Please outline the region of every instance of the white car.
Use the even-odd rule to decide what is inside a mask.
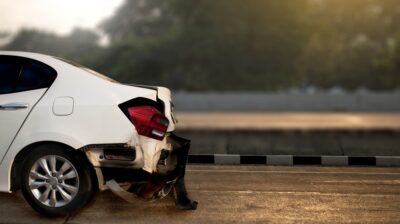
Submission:
[[[176,121],[172,112],[171,94],[167,88],[129,85],[124,85],[82,66],[55,57],[34,53],[22,52],[0,51],[0,192],[12,192],[20,189],[28,203],[38,212],[49,215],[65,215],[83,207],[89,200],[95,190],[104,190],[118,183],[137,183],[132,185],[130,191],[146,198],[154,198],[164,196],[173,188],[176,198],[176,207],[182,209],[196,209],[198,203],[188,199],[184,183],[185,165],[190,142],[173,134]]]

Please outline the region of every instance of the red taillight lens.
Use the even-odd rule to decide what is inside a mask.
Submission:
[[[132,122],[135,126],[138,134],[159,140],[163,139],[167,130],[169,123],[168,119],[159,111],[155,108],[150,106],[140,106],[128,108],[128,112],[130,116]]]

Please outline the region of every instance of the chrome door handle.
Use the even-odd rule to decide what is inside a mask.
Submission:
[[[29,107],[29,104],[27,103],[10,103],[6,104],[0,105],[0,110],[16,110],[25,109]]]

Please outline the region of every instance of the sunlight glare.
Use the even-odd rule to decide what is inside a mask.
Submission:
[[[44,30],[61,34],[65,34],[69,32],[75,27],[95,29],[99,23],[104,19],[112,16],[118,6],[122,4],[123,0],[51,0],[0,0],[0,31],[14,32],[23,27],[26,28],[32,28]]]

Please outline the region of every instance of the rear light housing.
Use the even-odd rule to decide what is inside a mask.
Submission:
[[[141,135],[155,139],[159,140],[163,139],[166,133],[167,129],[169,125],[169,120],[158,110],[154,107],[150,106],[137,106],[135,107],[131,107],[127,109],[130,118],[135,127],[139,135]]]

